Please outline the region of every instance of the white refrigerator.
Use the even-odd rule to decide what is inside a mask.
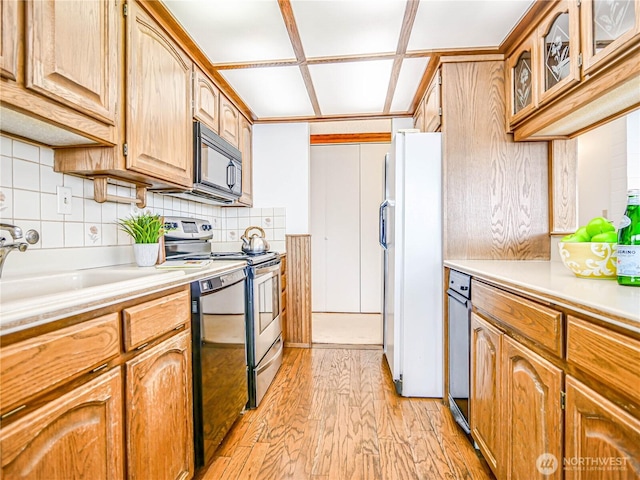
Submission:
[[[391,150],[385,159],[385,201],[380,205],[379,240],[384,252],[383,311],[384,354],[399,394],[408,397],[443,397],[443,301],[441,133],[398,132],[394,137]]]

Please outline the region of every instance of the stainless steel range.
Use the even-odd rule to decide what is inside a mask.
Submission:
[[[206,220],[180,217],[165,217],[165,223],[172,228],[165,237],[165,252],[168,259],[183,259],[242,260],[247,262],[246,277],[245,313],[247,342],[246,355],[248,370],[248,408],[254,408],[258,406],[281,365],[283,350],[280,295],[281,294],[280,257],[277,252],[268,252],[252,255],[242,252],[211,252],[212,225]]]

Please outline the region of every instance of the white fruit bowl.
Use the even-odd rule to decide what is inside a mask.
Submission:
[[[559,249],[560,256],[564,265],[577,276],[581,278],[602,279],[609,279],[616,278],[616,258],[617,244],[613,243],[591,242],[559,242]]]

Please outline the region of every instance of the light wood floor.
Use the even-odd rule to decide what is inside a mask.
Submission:
[[[352,479],[400,480],[423,479],[492,479],[485,462],[478,457],[439,400],[402,398],[396,395],[381,350],[339,349],[286,349],[283,364],[275,380],[258,409],[246,413],[234,426],[218,450],[213,463],[201,477],[206,480],[297,479],[329,480]]]

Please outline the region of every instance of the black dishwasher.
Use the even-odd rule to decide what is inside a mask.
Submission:
[[[469,416],[470,369],[470,345],[471,277],[455,270],[450,270],[449,279],[449,287],[447,291],[448,299],[448,336],[449,358],[448,367],[449,393],[448,397],[450,409],[456,421],[466,433],[470,435]]]

